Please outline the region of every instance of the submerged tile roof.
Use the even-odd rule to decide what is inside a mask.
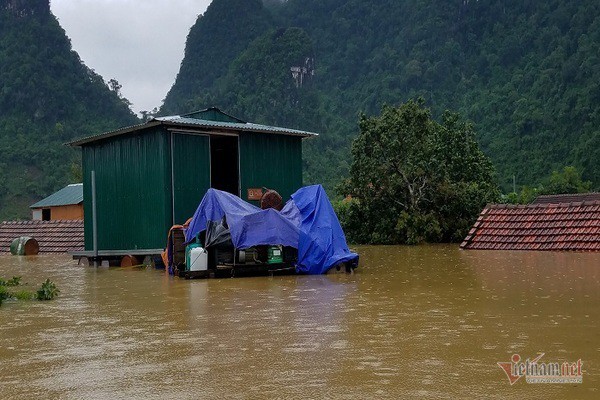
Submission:
[[[71,184],[67,186],[45,198],[30,206],[30,208],[39,208],[60,206],[73,205],[79,204],[83,202],[83,186],[82,182],[77,184]]]
[[[15,239],[22,236],[29,236],[34,238],[38,241],[40,253],[65,253],[73,250],[78,251],[84,249],[84,224],[82,220],[64,220],[44,221],[35,220],[31,221],[5,221],[0,224],[0,253],[10,253],[10,243]]]
[[[547,195],[542,195],[537,197],[531,204],[552,204],[567,203],[587,201],[600,201],[600,193],[594,192],[593,193],[573,194]]]
[[[464,249],[499,250],[539,250],[562,251],[600,251],[600,201],[581,202],[550,204],[532,204],[524,206],[508,205],[489,205],[481,213],[478,219],[460,247]]]

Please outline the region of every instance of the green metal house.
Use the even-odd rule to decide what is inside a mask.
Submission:
[[[302,140],[317,134],[297,130],[247,123],[215,108],[205,110],[185,115],[155,118],[146,123],[73,141],[70,145],[82,147],[85,232],[85,248],[87,255],[156,254],[164,247],[168,229],[175,224],[182,224],[192,216],[208,188],[214,188],[230,192],[246,199],[251,189],[266,187],[277,190],[285,199],[302,186]]]

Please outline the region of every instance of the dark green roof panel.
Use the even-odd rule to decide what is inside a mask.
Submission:
[[[198,111],[183,115],[183,117],[196,119],[208,121],[221,122],[241,123],[245,123],[245,121],[225,113],[217,108],[214,107],[199,111]]]

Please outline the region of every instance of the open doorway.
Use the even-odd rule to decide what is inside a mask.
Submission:
[[[238,136],[210,136],[211,181],[212,188],[228,192],[233,194],[239,196],[239,161]]]

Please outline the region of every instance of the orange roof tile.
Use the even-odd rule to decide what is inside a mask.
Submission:
[[[591,193],[571,194],[549,195],[541,195],[536,198],[531,204],[560,204],[587,201],[587,202],[600,201],[600,193],[596,192]]]
[[[10,245],[14,239],[23,236],[29,236],[34,238],[38,241],[40,253],[65,253],[69,251],[76,251],[84,249],[84,224],[82,220],[61,220],[47,221],[33,220],[31,221],[5,221],[0,224],[0,253],[6,253],[10,252]]]
[[[587,251],[600,251],[600,201],[578,201],[580,202],[554,204],[548,203],[533,204],[525,206],[518,205],[488,205],[482,212],[477,222],[459,247],[466,249],[538,250]]]

